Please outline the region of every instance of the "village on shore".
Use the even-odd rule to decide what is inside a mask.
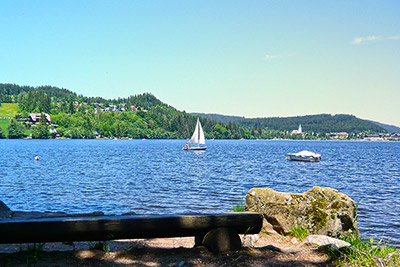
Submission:
[[[0,84],[0,138],[17,139],[147,139],[187,139],[191,136],[196,120],[200,119],[207,140],[211,139],[296,140],[359,140],[382,141],[400,141],[400,128],[392,125],[387,125],[358,118],[349,114],[322,114],[286,117],[247,118],[238,116],[229,116],[216,114],[188,113],[177,109],[163,102],[150,93],[132,95],[126,98],[106,99],[99,97],[86,97],[65,89],[49,86],[32,87],[9,84]]]
[[[385,133],[375,134],[359,133],[355,135],[352,135],[347,132],[326,132],[324,139],[333,140],[348,140],[371,141],[400,141],[400,133]],[[47,125],[50,126],[49,130],[50,134],[54,135],[54,138],[61,138],[56,129],[57,125],[51,123],[51,116],[46,113],[30,113],[28,118],[20,118],[23,122],[32,126],[36,126],[39,122],[42,114],[46,120]],[[100,112],[114,112],[121,113],[121,111],[130,110],[135,111],[139,109],[136,106],[132,105],[128,107],[127,105],[123,104],[120,109],[115,105],[110,105],[106,107],[102,104],[94,103],[99,107],[95,109],[95,113]],[[287,131],[284,133],[288,136],[294,136],[301,137],[295,139],[306,139],[306,136],[311,133],[304,132],[301,123],[297,130]],[[97,133],[99,132],[93,131],[93,133],[97,139],[104,138]],[[275,139],[285,139],[283,138],[272,138]],[[310,135],[314,136],[313,131]],[[292,138],[286,138],[289,139],[294,139]]]

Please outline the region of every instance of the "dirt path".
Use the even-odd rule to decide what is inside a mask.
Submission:
[[[181,267],[186,266],[335,266],[329,263],[327,256],[309,249],[300,247],[294,241],[284,237],[261,234],[260,235],[248,236],[242,239],[244,246],[240,251],[218,254],[213,254],[203,247],[194,247],[194,238],[190,237],[180,238],[125,240],[112,241],[108,243],[109,253],[94,248],[96,242],[75,242],[75,247],[59,243],[45,243],[43,250],[25,251],[34,244],[0,245],[0,266],[24,266],[28,263],[38,266],[177,266]]]

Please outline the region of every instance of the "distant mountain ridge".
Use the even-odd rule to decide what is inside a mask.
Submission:
[[[222,123],[237,122],[237,121],[245,119],[245,117],[243,116],[233,116],[216,114],[210,113],[212,114],[198,113],[191,113],[192,115],[206,118]]]
[[[394,126],[396,125],[391,125],[378,122],[370,120],[369,121],[383,128],[389,133],[400,133],[400,127]]]
[[[210,114],[194,113],[198,116],[201,116],[225,123],[233,122],[242,127],[247,127],[251,128],[275,130],[280,131],[289,131],[297,129],[300,124],[302,125],[303,131],[324,133],[331,132],[350,132],[355,133],[359,132],[382,133],[388,132],[388,130],[382,126],[377,124],[377,123],[355,117],[354,115],[340,114],[333,115],[329,114],[324,114],[300,116],[288,117],[251,118],[247,118],[235,116],[226,116],[218,114]]]

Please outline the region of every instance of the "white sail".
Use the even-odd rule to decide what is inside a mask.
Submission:
[[[198,143],[201,144],[205,144],[205,138],[203,130],[200,122],[198,118],[199,133],[199,138]]]
[[[198,144],[199,142],[199,120],[198,120],[196,125],[195,130],[190,140],[190,143],[193,143]]]
[[[190,140],[190,143],[199,144],[205,144],[205,138],[203,130],[200,122],[198,118],[194,132]]]

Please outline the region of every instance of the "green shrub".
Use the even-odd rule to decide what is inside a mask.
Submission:
[[[377,242],[371,238],[371,239],[360,238],[357,234],[352,233],[341,239],[351,244],[351,249],[343,253],[344,252],[333,255],[329,255],[336,261],[337,265],[342,266],[400,266],[400,251],[381,240]]]
[[[305,229],[301,227],[298,227],[294,228],[289,231],[289,235],[292,236],[299,238],[301,242],[305,237],[309,236],[309,234],[308,230]]]
[[[44,248],[45,243],[38,243],[40,244],[34,243],[33,246],[29,246],[26,250],[26,252],[25,259],[27,264],[31,264],[36,263],[42,258],[44,251],[43,246]]]
[[[245,210],[245,203],[242,199],[241,201],[238,201],[232,205],[232,211],[235,212],[244,212]]]

